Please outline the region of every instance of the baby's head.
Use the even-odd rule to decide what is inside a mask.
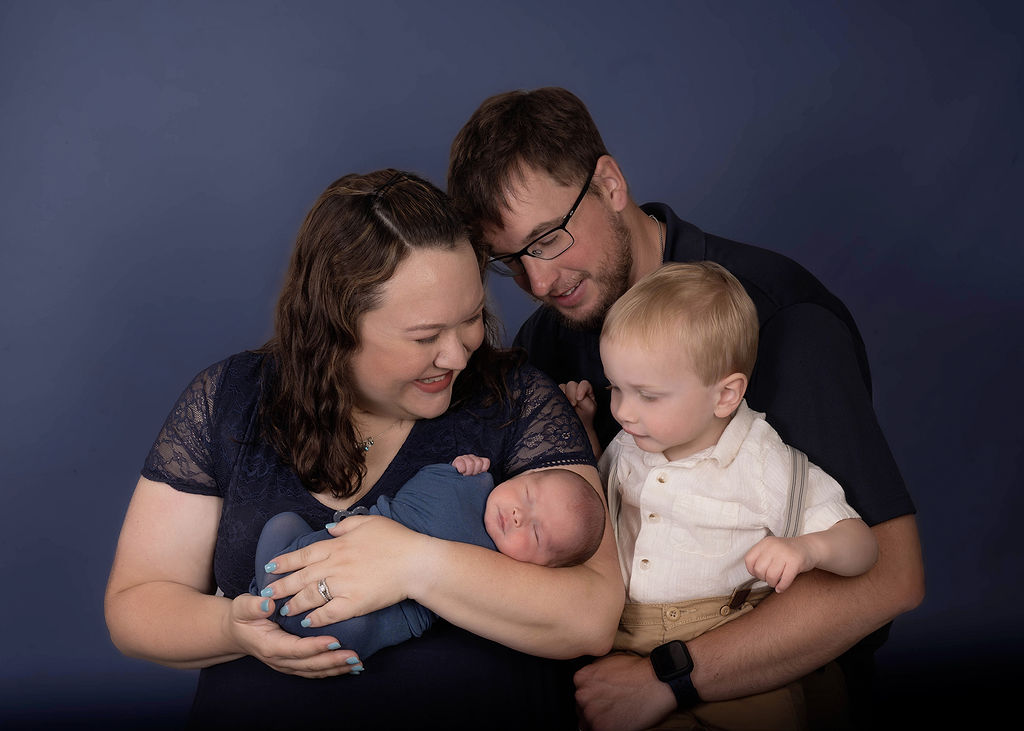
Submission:
[[[603,365],[612,393],[612,414],[644,451],[663,452],[672,460],[715,444],[725,425],[742,399],[756,359],[759,323],[755,306],[738,280],[724,268],[713,262],[665,265],[637,282],[610,309],[603,326],[600,346]]]
[[[602,540],[605,522],[605,507],[597,492],[582,476],[571,470],[557,468],[524,473],[500,483],[491,492],[486,505],[484,517],[485,528],[499,551],[517,560],[553,567],[570,566],[583,563],[595,553]]]

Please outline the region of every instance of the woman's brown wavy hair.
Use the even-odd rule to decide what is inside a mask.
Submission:
[[[274,335],[260,351],[270,356],[264,369],[265,391],[261,405],[264,434],[284,461],[295,469],[307,489],[316,494],[328,489],[335,498],[348,497],[360,491],[366,462],[351,419],[355,398],[350,360],[360,347],[358,326],[363,315],[381,305],[381,289],[412,250],[421,248],[452,249],[468,242],[467,230],[445,193],[417,175],[389,169],[364,175],[349,174],[332,183],[319,197],[301,225],[276,311]],[[454,385],[453,405],[483,391],[487,403],[508,399],[503,373],[519,358],[497,349],[496,321],[485,311],[486,338]],[[475,249],[482,277],[486,254]]]

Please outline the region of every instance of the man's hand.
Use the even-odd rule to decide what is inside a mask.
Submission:
[[[675,697],[669,685],[657,679],[649,658],[627,653],[614,653],[601,658],[579,670],[574,677],[576,688],[575,698],[582,728],[594,731],[628,731],[632,729],[646,729],[653,726],[677,708]]]
[[[583,422],[585,426],[592,427],[596,410],[596,402],[592,385],[587,380],[578,381],[570,381],[559,386]]]
[[[581,419],[595,455],[598,459],[603,452],[594,426],[594,422],[597,406],[592,384],[586,380],[578,381],[570,381],[559,386]]]

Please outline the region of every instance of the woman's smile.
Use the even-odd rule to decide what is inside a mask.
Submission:
[[[414,381],[417,388],[427,393],[437,393],[446,390],[452,383],[454,376],[453,370],[444,374]]]

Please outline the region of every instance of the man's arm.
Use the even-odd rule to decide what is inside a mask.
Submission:
[[[784,594],[767,597],[754,611],[686,643],[695,665],[690,677],[703,701],[725,700],[766,691],[798,679],[839,656],[865,636],[921,603],[924,595],[924,570],[915,518],[909,514],[872,527],[880,551],[877,563],[867,573],[848,578],[818,570],[801,575]],[[586,728],[624,730],[649,727],[675,708],[675,698],[669,686],[655,678],[649,659],[617,654],[601,658],[576,674],[577,698]]]
[[[695,666],[691,678],[704,701],[721,700],[766,691],[797,679],[837,657],[867,635],[920,604],[924,595],[924,572],[917,526],[913,516],[907,515],[876,525],[872,529],[878,543],[880,557],[873,568],[860,576],[844,577],[818,570],[801,575],[784,594],[771,596],[759,604],[757,610],[687,643]]]

